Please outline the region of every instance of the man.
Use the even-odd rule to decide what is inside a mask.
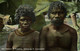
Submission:
[[[37,46],[38,44],[38,38],[39,32],[34,30],[30,27],[31,25],[35,20],[35,15],[33,11],[33,8],[31,6],[27,5],[20,5],[18,9],[17,8],[15,18],[17,23],[19,23],[19,28],[18,29],[11,33],[10,34],[7,41],[7,49],[5,50],[10,51],[10,50],[15,51],[29,51],[33,50],[33,51],[36,49],[33,49],[39,47]]]
[[[43,51],[77,51],[77,35],[76,30],[65,24],[64,25],[64,20],[66,16],[67,12],[67,11],[64,4],[63,3],[58,1],[55,1],[51,3],[48,11],[48,16],[51,21],[51,23],[43,27],[40,34],[40,48],[44,48],[45,50]]]

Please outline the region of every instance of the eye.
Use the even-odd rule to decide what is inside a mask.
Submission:
[[[56,14],[58,12],[52,12],[52,14]]]
[[[20,21],[24,21],[26,19],[20,19]]]

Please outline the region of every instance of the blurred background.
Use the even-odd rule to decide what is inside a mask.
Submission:
[[[65,19],[65,23],[69,25],[74,28],[72,22],[71,17],[70,19],[70,15],[73,13],[76,13],[76,18],[78,26],[80,27],[80,0],[0,0],[0,18],[4,19],[3,20],[4,27],[3,28],[3,29],[0,34],[0,48],[4,48],[6,44],[6,42],[8,35],[11,31],[13,31],[18,28],[18,23],[17,25],[14,19],[15,18],[14,14],[15,16],[15,11],[18,7],[19,5],[23,4],[27,4],[31,5],[34,9],[34,10],[36,17],[36,22],[32,25],[32,29],[33,28],[36,30],[40,31],[40,30],[44,25],[48,24],[50,20],[48,18],[47,13],[49,6],[52,1],[59,1],[63,2],[66,6],[68,12],[66,17],[68,18]],[[78,37],[78,50],[80,50],[80,37],[79,39],[80,33],[80,28],[78,31],[78,27],[75,27],[76,31],[77,29]]]

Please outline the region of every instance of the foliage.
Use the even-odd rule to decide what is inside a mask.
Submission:
[[[78,7],[78,12],[80,12],[80,2],[79,2],[77,4],[76,2],[76,6]]]
[[[0,3],[6,2],[6,0],[0,0]]]
[[[33,29],[40,31],[41,28],[46,24],[44,19],[44,15],[42,14],[36,17],[36,21],[32,26]]]
[[[66,6],[68,13],[68,15],[72,13],[74,13],[78,11],[78,9],[76,8],[78,8],[76,4],[77,3],[71,2],[64,2]]]
[[[50,3],[54,1],[61,1],[59,0],[38,0],[36,4],[36,7],[34,11],[36,13],[36,17],[37,16],[43,13],[43,12],[47,12],[49,7]]]
[[[5,14],[5,12],[6,12],[6,14],[14,15],[16,8],[18,8],[19,5],[21,5],[21,4],[29,4],[35,8],[36,2],[37,2],[37,0],[0,0],[0,2],[1,4],[0,4],[0,7],[2,7],[3,9],[2,8],[0,12],[3,12],[2,14]],[[6,4],[3,3],[3,1],[6,2]],[[3,6],[6,6],[6,7],[3,7]],[[6,8],[4,9],[4,8]],[[5,9],[6,9],[6,10]],[[4,11],[5,10],[5,11]],[[7,12],[6,11],[7,11]]]
[[[50,4],[49,1],[45,0],[46,1],[41,0],[43,1],[39,0],[38,0],[36,4],[36,7],[34,11],[36,15],[37,16],[43,13],[44,12],[48,11],[49,5]]]
[[[7,14],[13,15],[15,13],[15,11],[18,6],[22,4],[29,4],[35,8],[35,11],[34,12],[36,13],[37,16],[43,13],[43,12],[46,12],[48,10],[49,5],[52,1],[60,1],[60,0],[0,0],[0,3],[6,2],[6,4],[0,5],[1,7],[5,5],[6,7],[3,7],[6,8],[3,10],[1,11],[0,12],[3,12]],[[73,2],[64,2],[67,5],[68,13],[72,13],[77,11],[80,10],[79,7],[80,7],[80,3],[79,3],[76,5],[76,3]],[[5,9],[6,9],[6,10]],[[4,11],[5,10],[5,11]],[[7,12],[6,12],[7,11]]]
[[[59,0],[0,0],[0,2],[2,2],[2,3],[0,4],[0,8],[1,8],[0,13],[3,13],[3,14],[10,14],[10,15],[14,15],[15,14],[15,11],[18,6],[22,4],[28,4],[34,7],[35,10],[34,10],[36,17],[39,17],[37,18],[38,20],[36,22],[37,25],[35,25],[40,27],[39,25],[41,25],[41,23],[44,23],[44,24],[42,24],[43,25],[45,24],[45,21],[44,18],[43,18],[44,16],[41,16],[43,14],[43,12],[47,12],[48,11],[49,6],[52,1],[59,1]],[[77,9],[77,7],[76,4],[72,2],[64,2],[67,5],[67,9],[68,9],[68,14],[75,12],[80,9]],[[4,1],[5,3],[3,3],[2,1]],[[41,21],[41,18],[43,21]],[[13,17],[12,19],[15,18]],[[39,22],[40,20],[41,22]],[[38,29],[37,27],[36,29]],[[39,23],[38,22],[39,22]],[[42,26],[41,26],[42,27]],[[40,28],[39,28],[40,29]]]

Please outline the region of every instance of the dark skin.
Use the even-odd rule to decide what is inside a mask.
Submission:
[[[3,18],[0,18],[0,32],[1,32],[4,26],[3,22]]]
[[[22,18],[21,16],[19,21],[20,25],[20,28],[18,29],[20,33],[21,32],[23,34],[24,34],[30,30],[30,26],[31,20],[27,21],[27,20],[31,18],[27,18],[22,16]],[[12,40],[11,42],[7,42],[7,48],[12,48],[13,45]],[[26,18],[26,19],[25,20],[25,18]],[[29,24],[28,25],[28,23],[29,23]]]
[[[48,25],[43,27],[43,30],[42,28],[40,39],[41,37],[40,48],[45,48],[45,50],[43,51],[48,51],[46,50],[51,51],[77,51],[77,34],[76,30],[65,24],[64,23],[58,26],[56,26],[52,23]],[[57,18],[55,17],[58,17],[62,20],[64,21],[65,17],[63,16],[65,16],[63,10],[59,9],[55,9],[55,11],[53,8],[52,13],[50,13],[50,19],[51,21],[55,19]]]
[[[26,16],[21,16],[19,20],[19,25],[20,25],[20,28],[16,31],[16,35],[14,36],[14,33],[12,33],[10,34],[8,39],[9,41],[7,41],[7,48],[13,49],[12,48],[34,48],[37,47],[37,37],[38,37],[39,32],[36,32],[30,28],[30,27],[32,23],[32,19],[30,17],[26,17]],[[35,38],[33,36],[37,36]],[[11,41],[9,39],[11,38]],[[34,34],[33,32],[35,32]],[[17,42],[15,42],[16,40]],[[34,41],[36,42],[34,43]],[[7,51],[9,51],[8,49]],[[18,37],[20,37],[18,38]],[[35,39],[36,38],[36,40]],[[17,44],[17,43],[19,43]],[[27,43],[29,43],[27,44]],[[32,33],[33,33],[33,34]],[[16,35],[17,35],[17,36]],[[16,37],[15,36],[16,36]],[[14,37],[14,38],[13,38]],[[22,37],[22,38],[21,38]],[[21,40],[22,39],[22,40]],[[25,40],[26,40],[26,41]],[[14,44],[14,45],[13,45]],[[18,46],[18,47],[17,46]],[[28,51],[28,50],[27,51]]]
[[[30,27],[32,22],[31,18],[27,17],[21,17],[19,21],[21,31],[20,29],[20,31],[26,33],[24,32],[28,32],[30,29]]]

